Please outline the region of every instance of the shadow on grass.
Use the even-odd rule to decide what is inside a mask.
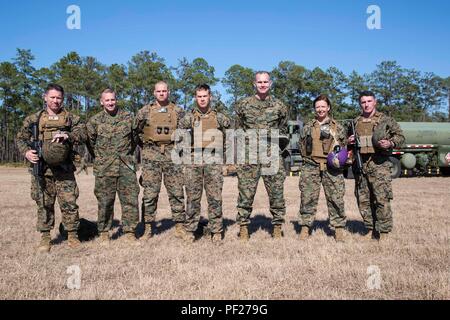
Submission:
[[[197,229],[194,234],[195,234],[196,239],[198,239],[202,237],[207,237],[211,235],[212,234],[210,229],[208,225],[209,220],[202,218],[201,218]],[[236,221],[230,219],[224,218],[223,221],[223,233],[226,233],[228,228],[237,222],[234,222]]]
[[[250,236],[253,232],[254,233],[260,229],[265,231],[270,234],[272,233],[272,219],[261,214],[257,214],[252,218],[251,219],[250,224],[248,228]]]
[[[367,232],[363,222],[358,220],[347,220],[345,229],[350,233],[354,234],[365,235]],[[323,230],[327,236],[333,236],[334,232],[331,228],[328,220],[314,220],[311,230],[313,232],[317,230]],[[296,234],[300,234],[301,226],[298,221],[291,220],[290,221],[294,228]]]
[[[77,231],[78,237],[81,242],[91,241],[98,236],[97,223],[80,217],[79,223],[79,227]],[[56,238],[52,240],[52,244],[56,245],[60,244],[68,239],[68,234],[65,228],[61,222],[58,228],[59,232]],[[112,229],[116,228],[120,226],[120,221],[115,219],[114,219],[112,223]],[[116,232],[113,238],[118,236],[118,232]]]

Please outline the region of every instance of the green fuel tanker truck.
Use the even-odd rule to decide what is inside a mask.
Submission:
[[[392,165],[392,177],[409,176],[446,175],[450,175],[450,122],[441,123],[433,122],[398,122],[405,136],[405,143],[402,148],[394,149],[390,158]],[[288,174],[295,175],[300,173],[302,160],[298,144],[300,135],[303,125],[303,121],[297,120],[288,122],[289,144],[287,148],[289,152],[289,156],[285,158],[285,167]],[[345,170],[344,175],[349,178],[353,177],[350,166]],[[344,124],[350,120],[343,120]]]
[[[400,176],[425,175],[434,175],[443,174],[448,175],[450,172],[450,123],[422,122],[398,122],[405,136],[405,145],[401,148],[393,150],[392,155],[390,159],[393,164],[392,177],[396,178]]]

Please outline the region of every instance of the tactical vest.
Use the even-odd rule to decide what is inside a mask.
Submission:
[[[200,146],[203,148],[213,148],[217,149],[222,147],[221,141],[215,141],[214,137],[217,133],[217,129],[219,128],[217,117],[217,113],[214,111],[209,112],[205,114],[202,113],[197,110],[194,110],[193,113],[192,125],[194,137],[194,147]],[[198,129],[201,127],[201,130]],[[199,143],[199,139],[201,142]]]
[[[380,120],[381,114],[377,114],[370,118],[359,117],[357,121],[355,129],[359,137],[361,145],[360,154],[370,154],[375,153],[375,151],[372,140],[373,133],[375,128],[378,124]]]
[[[40,138],[43,142],[43,157],[46,163],[51,166],[59,165],[65,162],[68,158],[70,151],[70,147],[67,142],[63,143],[51,142],[56,134],[66,131],[66,133],[71,125],[71,120],[69,116],[69,113],[64,110],[62,112],[56,115],[50,115],[47,113],[41,112],[39,119],[39,128]]]
[[[311,130],[312,140],[312,151],[311,156],[314,160],[322,162],[322,161],[326,162],[326,158],[330,152],[337,143],[334,137],[336,133],[337,126],[334,121],[330,121],[329,126],[330,130],[329,131],[329,138],[321,138],[321,125],[314,125]]]
[[[150,108],[148,119],[143,129],[143,135],[145,143],[151,142],[155,143],[159,145],[166,145],[172,143],[172,135],[177,127],[177,114],[175,110],[175,106],[171,104],[165,107],[161,107],[157,105],[152,105]]]

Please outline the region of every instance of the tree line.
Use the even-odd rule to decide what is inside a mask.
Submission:
[[[106,86],[117,91],[118,105],[134,113],[144,105],[152,101],[154,84],[161,80],[167,81],[171,89],[171,99],[187,110],[192,107],[194,90],[197,84],[206,83],[213,87],[221,82],[230,98],[225,101],[217,90],[213,91],[213,103],[216,108],[233,116],[235,103],[241,98],[253,94],[254,90],[252,84],[255,70],[236,64],[231,66],[225,73],[223,78],[218,78],[215,74],[215,68],[202,58],[196,58],[191,61],[185,58],[179,59],[177,66],[168,66],[163,58],[154,52],[143,51],[136,54],[125,64],[105,65],[93,56],[82,57],[76,52],[70,52],[50,66],[37,69],[33,65],[35,58],[31,50],[17,49],[16,56],[10,61],[0,62],[0,162],[19,162],[24,158],[18,153],[15,143],[15,136],[24,118],[28,115],[39,110],[44,106],[42,96],[47,83],[55,82],[63,86],[66,92],[65,99],[65,107],[79,115],[85,120],[100,110],[99,94]],[[359,74],[356,70],[347,75],[334,66],[324,70],[318,67],[311,70],[291,61],[281,61],[271,72],[273,83],[273,95],[282,100],[290,107],[290,118],[307,120],[313,116],[312,102],[317,95],[324,93],[330,97],[333,116],[339,119],[352,118],[359,114],[358,97],[359,92],[369,89],[376,93],[379,104],[379,109],[391,115],[400,121],[450,121],[450,112],[443,111],[447,104],[450,111],[450,77],[442,78],[433,73],[404,68],[395,61],[382,61],[372,73]]]

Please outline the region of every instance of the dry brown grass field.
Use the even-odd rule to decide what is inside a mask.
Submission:
[[[155,236],[138,247],[131,247],[120,240],[114,240],[109,247],[100,247],[93,241],[83,242],[80,249],[70,251],[65,241],[58,240],[58,226],[61,219],[58,208],[56,226],[52,233],[55,243],[49,254],[36,254],[35,249],[40,237],[35,229],[36,215],[35,203],[30,199],[30,178],[25,168],[1,168],[0,169],[0,271],[0,299],[319,299],[449,299],[449,258],[450,178],[420,178],[398,179],[394,181],[394,231],[387,243],[363,242],[361,236],[363,227],[353,194],[354,181],[346,180],[346,204],[348,237],[346,243],[335,243],[326,222],[328,216],[322,191],[313,234],[305,243],[298,240],[299,227],[296,222],[299,205],[298,177],[288,177],[285,182],[287,209],[283,240],[271,239],[270,215],[266,193],[261,182],[255,201],[250,241],[243,245],[237,238],[238,226],[235,222],[237,191],[237,177],[226,177],[223,196],[226,231],[223,246],[215,246],[206,238],[201,238],[192,245],[187,245],[175,238],[165,188],[161,192],[157,219],[159,227]],[[94,178],[83,173],[77,176],[80,191],[79,204],[81,218],[96,221],[97,202],[93,194]],[[80,271],[80,289],[69,289],[72,277],[69,267],[76,265]],[[120,207],[116,202],[116,218],[120,221]],[[203,213],[205,217],[206,200],[203,198]]]

